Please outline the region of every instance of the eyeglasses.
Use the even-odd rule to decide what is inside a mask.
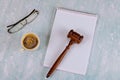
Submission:
[[[8,30],[8,33],[14,33],[19,31],[20,30],[26,25],[30,23],[38,16],[39,12],[38,11],[34,9],[32,12],[22,19],[15,23],[11,25],[7,26]]]

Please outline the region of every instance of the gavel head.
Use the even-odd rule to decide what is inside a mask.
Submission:
[[[70,31],[67,36],[69,38],[76,43],[80,43],[82,41],[83,37],[83,36],[78,33],[73,31],[74,30],[70,30]]]

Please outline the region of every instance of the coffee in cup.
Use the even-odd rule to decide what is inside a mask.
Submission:
[[[34,50],[38,48],[40,44],[40,42],[39,38],[36,34],[32,33],[28,33],[24,35],[23,36],[21,40],[21,44],[24,50]]]

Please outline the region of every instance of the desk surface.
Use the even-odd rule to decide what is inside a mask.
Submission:
[[[45,80],[45,76],[48,70],[48,68],[43,67],[43,63],[45,56],[49,38],[52,27],[52,25],[54,17],[56,7],[62,7],[81,11],[86,12],[93,13],[99,15],[98,22],[96,28],[93,45],[92,49],[89,63],[88,68],[86,75],[79,75],[67,72],[65,72],[57,70],[52,77],[47,80],[120,80],[120,50],[120,20],[120,1],[118,0],[0,0],[0,80]],[[40,11],[40,14],[35,21],[27,25],[25,28],[18,32],[14,34],[8,34],[7,31],[6,26],[20,19],[26,15],[35,8]],[[39,36],[41,40],[41,44],[38,50],[31,52],[25,51],[21,51],[21,48],[20,41],[23,34],[27,33],[28,32],[35,32]]]

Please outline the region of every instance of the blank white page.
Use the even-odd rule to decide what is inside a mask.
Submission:
[[[56,12],[56,13],[55,17],[51,34],[47,50],[44,62],[44,66],[49,67],[51,67],[58,57],[66,47],[68,44],[70,40],[67,36],[68,32],[72,29],[78,33],[84,36],[83,41],[79,44],[73,44],[62,61],[60,65],[59,65],[57,69],[70,72],[84,75],[86,73],[89,60],[89,58],[91,50],[94,34],[97,18],[97,16],[95,15],[81,12],[75,11],[59,8],[58,8]]]

